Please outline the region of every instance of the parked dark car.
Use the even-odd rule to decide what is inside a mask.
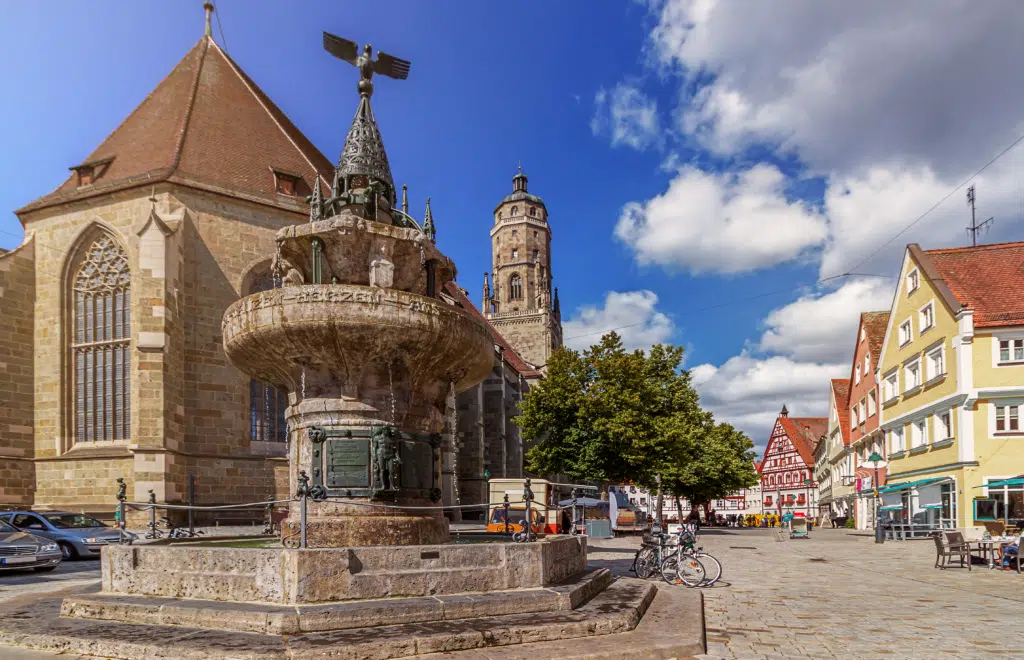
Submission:
[[[41,512],[13,511],[0,514],[1,518],[18,529],[57,542],[64,559],[80,557],[98,557],[103,546],[112,543],[118,543],[120,537],[118,530],[86,515],[70,512]]]
[[[57,543],[45,538],[21,531],[0,519],[0,570],[10,570],[32,568],[38,571],[50,571],[56,568],[63,558]]]

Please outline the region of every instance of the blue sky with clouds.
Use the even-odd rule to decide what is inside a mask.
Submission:
[[[439,226],[439,245],[460,267],[459,281],[476,301],[490,258],[487,234],[496,202],[509,191],[518,160],[549,207],[554,236],[554,270],[570,345],[583,346],[615,326],[634,347],[667,340],[684,345],[705,405],[752,434],[759,446],[783,401],[795,415],[826,414],[829,377],[846,376],[858,312],[889,307],[893,276],[904,244],[915,241],[927,247],[963,244],[967,212],[961,189],[907,232],[896,234],[1024,132],[1023,5],[1014,0],[821,3],[787,0],[770,3],[662,0],[652,2],[530,1],[511,3],[385,1],[341,3],[220,0],[217,41],[332,161],[336,159],[356,105],[355,72],[320,50],[322,29],[363,42],[414,62],[408,81],[381,80],[373,101],[397,182],[409,184],[412,208],[419,213],[428,194]],[[178,1],[116,4],[20,3],[7,7],[1,28],[0,113],[0,247],[13,248],[23,236],[13,210],[56,187],[171,69],[202,34],[202,3]],[[1010,151],[976,180],[980,214],[998,218],[989,241],[1021,239],[1023,147]],[[816,283],[852,270],[860,275]]]

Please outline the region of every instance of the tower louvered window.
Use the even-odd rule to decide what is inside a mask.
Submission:
[[[74,373],[74,418],[75,438],[77,442],[124,440],[130,437],[131,408],[130,403],[130,271],[126,253],[112,237],[102,235],[89,244],[73,281],[73,339],[71,348]]]
[[[287,442],[287,425],[285,419],[285,411],[287,404],[287,392],[276,388],[272,385],[251,378],[250,383],[250,442]],[[253,279],[250,294],[274,289],[274,281],[271,272],[266,272]]]

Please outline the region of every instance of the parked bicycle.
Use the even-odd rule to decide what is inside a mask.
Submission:
[[[653,533],[644,535],[642,545],[635,556],[631,570],[642,578],[649,578],[658,572],[669,585],[681,583],[691,587],[699,586],[704,582],[706,574],[705,568],[699,559],[686,553],[678,535],[672,534]]]

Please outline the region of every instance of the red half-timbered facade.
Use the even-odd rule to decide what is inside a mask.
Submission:
[[[790,512],[797,516],[813,518],[817,507],[818,486],[814,478],[814,462],[813,449],[816,443],[827,431],[828,418],[798,418],[790,417],[784,405],[775,423],[760,466],[762,500],[764,512],[780,515]]]

